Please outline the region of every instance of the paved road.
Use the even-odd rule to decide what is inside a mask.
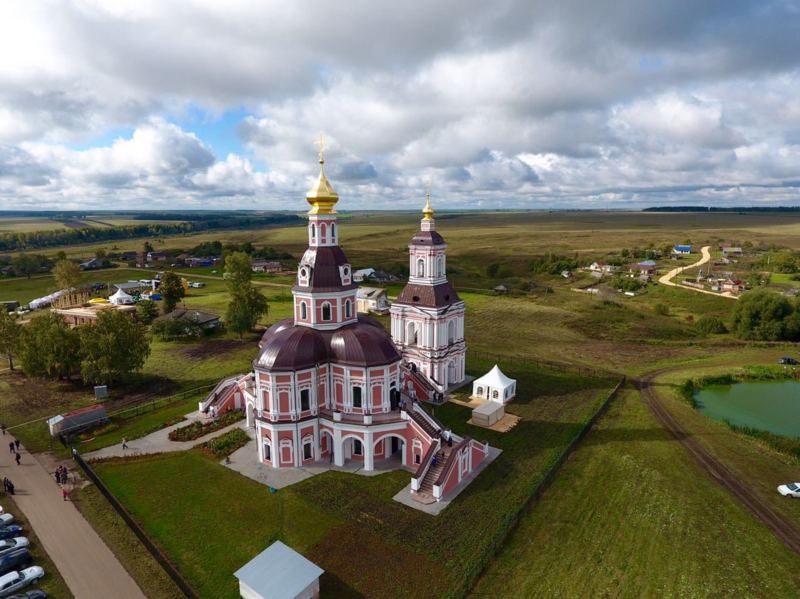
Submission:
[[[145,596],[114,555],[72,503],[63,501],[60,490],[53,478],[37,460],[23,448],[21,466],[16,466],[6,444],[1,444],[0,449],[0,472],[12,480],[16,488],[16,503],[26,516],[45,550],[55,564],[76,599],[96,599],[102,597],[121,599],[145,599]],[[0,440],[7,442],[14,438],[10,435],[0,436]]]
[[[692,264],[675,268],[670,271],[666,274],[659,278],[659,283],[664,285],[683,288],[700,293],[737,300],[739,296],[735,296],[728,293],[719,293],[676,283],[672,281],[677,275],[688,269],[701,266],[710,261],[711,257],[710,250],[710,246],[706,246],[701,249],[702,256],[700,260]]]
[[[790,549],[800,555],[800,533],[790,521],[773,509],[769,503],[759,496],[744,482],[710,453],[693,437],[687,434],[660,400],[652,385],[652,380],[667,370],[661,370],[646,374],[637,384],[641,394],[651,411],[661,423],[682,445],[701,468],[727,490],[747,509]]]

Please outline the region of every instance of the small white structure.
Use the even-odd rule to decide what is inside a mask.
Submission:
[[[514,398],[516,391],[516,381],[508,377],[502,372],[496,363],[495,366],[485,375],[477,379],[473,383],[473,397],[485,399],[494,402],[505,404]]]
[[[109,297],[109,303],[116,305],[127,305],[135,303],[133,297],[124,292],[122,289],[118,289],[116,293]]]
[[[319,597],[319,578],[325,571],[280,541],[276,541],[266,549],[234,573],[239,581],[240,595],[243,599],[315,599]]]
[[[489,401],[473,409],[472,414],[472,423],[478,426],[489,427],[495,424],[504,417],[505,413],[504,408],[504,404],[492,401]]]
[[[370,313],[372,312],[382,314],[386,312],[390,307],[386,290],[381,288],[371,287],[359,287],[357,291],[357,311],[361,313]]]
[[[367,268],[363,269],[360,269],[353,272],[353,282],[362,282],[368,279],[373,276],[376,272],[374,268]]]

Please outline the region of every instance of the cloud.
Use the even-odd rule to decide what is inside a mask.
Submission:
[[[73,207],[129,204],[134,207],[302,207],[302,196],[318,168],[312,140],[323,130],[328,138],[327,167],[346,208],[417,206],[429,181],[444,207],[634,206],[673,201],[774,201],[800,203],[797,188],[782,181],[797,180],[800,127],[800,54],[797,42],[800,18],[796,3],[781,0],[677,3],[666,0],[535,3],[521,0],[410,2],[379,6],[363,0],[348,3],[148,0],[125,1],[77,0],[58,2],[0,2],[0,206]],[[220,147],[207,123],[228,110],[244,114],[235,131],[241,148]]]

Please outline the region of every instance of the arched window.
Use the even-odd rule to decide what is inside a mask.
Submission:
[[[322,310],[322,320],[325,321],[330,321],[331,319],[331,307],[330,303],[326,302],[324,303],[323,303],[321,308]]]
[[[492,398],[494,399],[498,399],[499,398],[499,394],[497,390],[493,390],[492,394]]]
[[[308,316],[307,313],[307,306],[306,302],[301,302],[300,307],[301,320],[306,320]]]
[[[455,340],[456,332],[455,334],[456,328],[454,319],[448,322],[448,343],[452,344]]]
[[[477,396],[482,397],[484,393],[484,391],[483,387],[479,386],[477,388]]]
[[[325,241],[326,233],[326,226],[323,222],[320,226],[320,236],[322,241]]]
[[[335,224],[331,224],[331,237],[332,241],[335,241],[336,231]]]
[[[408,322],[406,341],[407,345],[416,345],[417,341],[417,333],[415,324],[412,322]]]
[[[420,277],[424,277],[425,275],[425,268],[424,261],[421,257],[417,262],[417,276]]]
[[[311,224],[310,230],[312,239],[314,239],[316,236],[316,228],[315,224]]]
[[[345,317],[350,319],[351,315],[351,301],[346,299],[345,304]]]

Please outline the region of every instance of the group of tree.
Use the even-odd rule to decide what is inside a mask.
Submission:
[[[800,306],[797,301],[773,292],[761,289],[743,294],[737,302],[733,314],[731,330],[737,337],[749,340],[782,341],[795,341],[800,340]]]
[[[23,328],[7,313],[0,311],[0,350],[7,356],[9,367],[14,370],[14,356],[26,376],[50,378],[69,378],[79,372],[86,384],[107,384],[122,380],[132,373],[141,370],[150,352],[150,340],[145,325],[134,320],[127,314],[114,310],[100,312],[95,322],[71,329],[58,314],[50,312],[34,318]]]
[[[254,258],[278,260],[288,260],[294,257],[286,252],[277,250],[272,247],[268,247],[256,248],[249,240],[240,244],[230,243],[223,243],[219,241],[211,241],[209,242],[204,242],[190,249],[189,253],[197,257],[208,256],[226,256],[233,253],[242,252]]]
[[[185,295],[185,289],[182,278],[176,272],[168,271],[163,274],[159,287],[159,291],[163,301],[162,306],[165,314],[173,311],[178,304]]]
[[[551,253],[543,256],[536,256],[531,259],[530,266],[530,271],[534,273],[544,273],[553,275],[557,275],[566,270],[571,271],[577,269],[580,264],[576,255],[571,257]]]
[[[230,300],[226,310],[225,323],[227,328],[242,337],[244,333],[253,330],[259,318],[268,312],[268,304],[265,297],[252,283],[252,273],[250,256],[243,252],[235,252],[228,255],[225,260],[225,276],[230,296]]]
[[[35,274],[48,271],[52,267],[52,263],[46,256],[37,254],[28,254],[23,252],[16,255],[4,264],[12,267],[16,276],[24,276],[28,278]]]
[[[186,234],[204,231],[231,228],[244,228],[289,223],[299,220],[298,215],[286,214],[258,215],[238,214],[229,215],[219,214],[197,220],[186,218],[181,222],[163,223],[155,223],[107,227],[88,226],[80,228],[58,229],[35,231],[11,231],[0,233],[0,251],[7,251],[82,244],[111,240]]]

